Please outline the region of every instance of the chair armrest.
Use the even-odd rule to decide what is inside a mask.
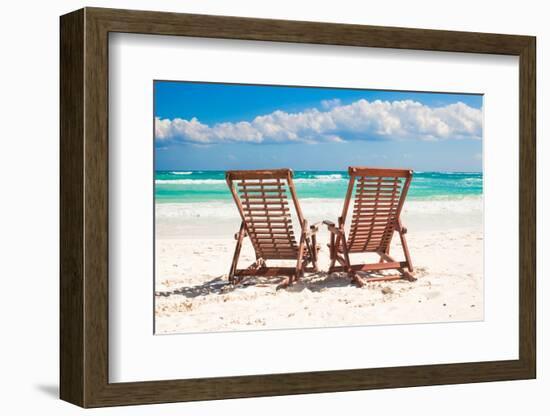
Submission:
[[[326,225],[328,229],[331,233],[339,235],[343,235],[343,230],[342,230],[334,225],[336,224],[331,221],[325,220],[322,223]]]
[[[406,234],[408,230],[407,229],[401,222],[400,220],[399,220],[396,225],[395,230],[402,233],[402,234]]]
[[[321,222],[317,222],[313,224],[311,224],[309,228],[312,233],[316,233],[319,229],[319,226],[323,223]]]
[[[238,232],[234,234],[234,239],[237,240],[239,239],[239,232]],[[244,229],[243,231],[243,238],[247,237],[248,235],[246,231]]]
[[[303,231],[306,236],[309,237],[315,234],[319,231],[319,226],[321,223],[322,222],[318,222],[308,226]]]

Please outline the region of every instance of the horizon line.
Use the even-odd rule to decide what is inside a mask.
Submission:
[[[187,171],[194,172],[222,172],[236,169],[201,169],[179,168],[177,169],[155,169],[155,172],[183,172]],[[422,173],[483,173],[483,171],[454,170],[419,170],[411,169],[413,172]],[[347,172],[347,168],[343,170],[337,169],[305,169],[283,168],[284,169],[291,169],[292,171],[305,172],[321,172],[325,171],[334,172]],[[276,168],[270,168],[248,169],[237,169],[240,170],[264,170],[283,169],[278,167]],[[376,167],[383,169],[386,167]],[[387,168],[392,170],[392,167]],[[408,168],[400,168],[403,169],[410,169]]]

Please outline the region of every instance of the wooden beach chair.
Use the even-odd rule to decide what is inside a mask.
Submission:
[[[404,278],[411,280],[417,280],[412,276],[413,268],[405,236],[407,229],[401,224],[400,215],[413,175],[412,170],[359,167],[350,167],[348,170],[350,178],[342,212],[337,225],[330,221],[324,221],[330,232],[330,261],[329,273],[341,271],[346,272],[358,286],[362,286],[368,281],[379,281],[394,280]],[[367,264],[351,265],[350,258],[351,253],[376,253],[379,257],[379,262]],[[394,231],[399,234],[404,254],[405,261],[396,261],[390,254],[390,247]],[[357,272],[376,272],[395,268],[399,273],[395,275],[385,275],[371,276],[364,278],[358,275]],[[349,232],[344,231],[352,196],[354,201],[351,223],[349,227]]]
[[[226,180],[238,209],[242,221],[239,231],[235,236],[237,242],[229,274],[229,281],[234,284],[240,282],[245,276],[288,276],[278,287],[284,287],[301,277],[305,271],[317,271],[317,262],[318,248],[316,242],[317,225],[309,226],[302,213],[293,182],[293,172],[289,169],[277,169],[275,170],[243,170],[226,172]],[[249,237],[255,251],[256,261],[247,269],[236,269],[244,237]],[[288,188],[299,224],[299,242],[297,242],[292,224],[290,206],[287,195]],[[266,260],[296,260],[296,267],[267,267]],[[312,268],[305,269],[311,262]]]

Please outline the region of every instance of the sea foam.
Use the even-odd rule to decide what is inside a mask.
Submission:
[[[212,201],[208,202],[172,203],[156,203],[156,215],[158,219],[168,218],[185,220],[186,219],[208,218],[215,219],[230,219],[238,217],[239,213],[233,201]],[[407,200],[404,206],[404,215],[420,215],[427,216],[440,214],[445,215],[481,215],[483,210],[483,201],[481,197],[464,197],[455,199]],[[343,205],[343,200],[337,199],[301,199],[300,204],[305,217],[311,222],[320,219],[336,219],[341,213]]]
[[[225,180],[221,179],[156,179],[154,184],[164,184],[171,185],[169,184],[180,185],[190,185],[213,184],[226,184]]]

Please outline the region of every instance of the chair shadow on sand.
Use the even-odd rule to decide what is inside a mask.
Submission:
[[[155,292],[155,296],[166,297],[174,295],[179,295],[189,298],[194,298],[214,294],[221,295],[229,293],[236,290],[245,290],[249,288],[267,287],[272,287],[278,290],[285,286],[285,291],[292,293],[300,292],[307,289],[312,292],[320,292],[331,288],[352,286],[353,285],[347,277],[346,273],[333,273],[329,274],[325,271],[318,271],[320,272],[308,273],[290,286],[284,285],[281,288],[279,285],[285,282],[286,276],[276,276],[272,277],[260,276],[248,276],[237,284],[231,284],[227,279],[226,275],[218,276],[199,285],[179,287],[173,290]]]
[[[184,296],[188,298],[194,298],[200,296],[205,296],[211,294],[222,294],[224,290],[229,284],[226,277],[222,275],[214,278],[199,285],[191,286],[184,286],[173,290],[159,291],[155,291],[155,296],[166,297],[173,295],[180,295]]]

